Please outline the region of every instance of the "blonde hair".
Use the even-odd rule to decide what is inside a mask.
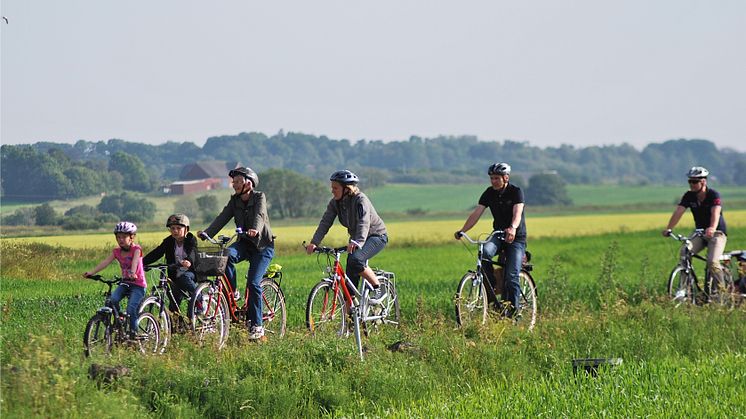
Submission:
[[[344,191],[347,193],[345,194],[354,195],[352,196],[357,195],[360,191],[360,190],[357,185],[353,184],[346,184],[348,185],[343,185]]]

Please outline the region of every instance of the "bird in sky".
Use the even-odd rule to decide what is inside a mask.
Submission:
[[[4,16],[2,16],[2,19],[6,21],[5,22],[7,25],[9,22],[8,18]]]

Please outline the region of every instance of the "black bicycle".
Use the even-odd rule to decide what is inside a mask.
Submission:
[[[187,292],[173,287],[172,281],[168,277],[168,270],[170,266],[165,264],[144,265],[145,272],[153,271],[157,271],[158,275],[157,285],[153,285],[152,290],[150,295],[142,300],[139,310],[140,314],[146,312],[151,314],[158,319],[161,332],[161,347],[160,351],[163,352],[169,344],[173,333],[182,333],[191,331],[191,324],[189,320],[191,307],[189,304],[191,297]],[[182,304],[177,304],[176,295],[180,294]],[[182,305],[186,306],[186,314],[182,310]]]
[[[483,254],[484,246],[493,237],[504,239],[504,231],[494,231],[484,240],[473,240],[467,234],[462,232],[461,236],[471,243],[477,245],[477,258],[475,270],[470,270],[460,279],[455,297],[456,322],[462,328],[472,324],[485,324],[487,320],[488,302],[492,303],[496,311],[502,314],[507,309],[501,300],[503,281],[504,256],[498,254],[498,261],[488,261],[494,265],[495,278],[488,278],[483,268]],[[523,262],[519,275],[520,295],[520,308],[512,315],[517,324],[525,324],[530,331],[535,326],[537,315],[537,291],[534,279],[530,273],[533,267],[530,263],[530,253],[526,252],[526,257]]]
[[[104,283],[109,287],[104,293],[105,299],[104,306],[98,309],[95,315],[91,317],[86,326],[83,337],[84,350],[85,356],[90,357],[96,355],[109,355],[114,345],[128,345],[136,347],[143,353],[158,353],[160,345],[160,327],[155,317],[149,313],[141,313],[137,320],[137,329],[131,332],[130,328],[129,315],[120,312],[118,307],[111,302],[112,286],[121,282],[123,278],[115,276],[110,279],[106,279],[100,275],[91,275],[90,279]]]

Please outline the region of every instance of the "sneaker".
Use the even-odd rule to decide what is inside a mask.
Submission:
[[[379,287],[373,289],[369,295],[370,300],[375,304],[380,304],[386,296],[387,294],[386,287],[381,285],[377,286]]]
[[[263,326],[252,326],[250,330],[249,337],[250,340],[258,340],[264,337],[264,330]]]
[[[241,300],[241,294],[239,290],[236,290],[234,293],[234,299],[237,301]]]

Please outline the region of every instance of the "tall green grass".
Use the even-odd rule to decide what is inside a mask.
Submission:
[[[738,417],[746,400],[746,357],[744,353],[746,309],[727,311],[711,307],[674,307],[665,295],[665,279],[676,259],[676,243],[651,231],[572,238],[544,238],[530,241],[540,304],[538,324],[533,333],[494,318],[484,327],[462,331],[455,328],[452,299],[459,277],[475,264],[473,250],[458,242],[422,247],[388,248],[373,260],[373,265],[396,272],[404,322],[399,329],[389,328],[365,340],[366,360],[359,362],[353,339],[316,340],[303,329],[303,309],[310,287],[323,276],[315,257],[299,253],[278,256],[286,274],[283,283],[289,313],[287,338],[256,345],[247,342],[246,333],[233,326],[228,347],[219,353],[197,346],[188,335],[179,335],[163,356],[144,357],[123,349],[101,363],[128,365],[131,374],[110,384],[90,380],[86,375],[92,361],[82,357],[81,337],[85,323],[102,301],[101,286],[78,276],[100,259],[107,250],[76,252],[66,248],[24,244],[10,248],[0,241],[3,259],[0,292],[1,381],[0,413],[4,417],[51,416],[229,417],[410,416],[590,416],[697,416]],[[597,378],[573,373],[571,359],[589,357],[621,357],[623,365],[601,371]],[[729,249],[746,242],[746,231],[736,230],[729,235]],[[387,346],[401,339],[412,344],[401,352],[391,352]]]

